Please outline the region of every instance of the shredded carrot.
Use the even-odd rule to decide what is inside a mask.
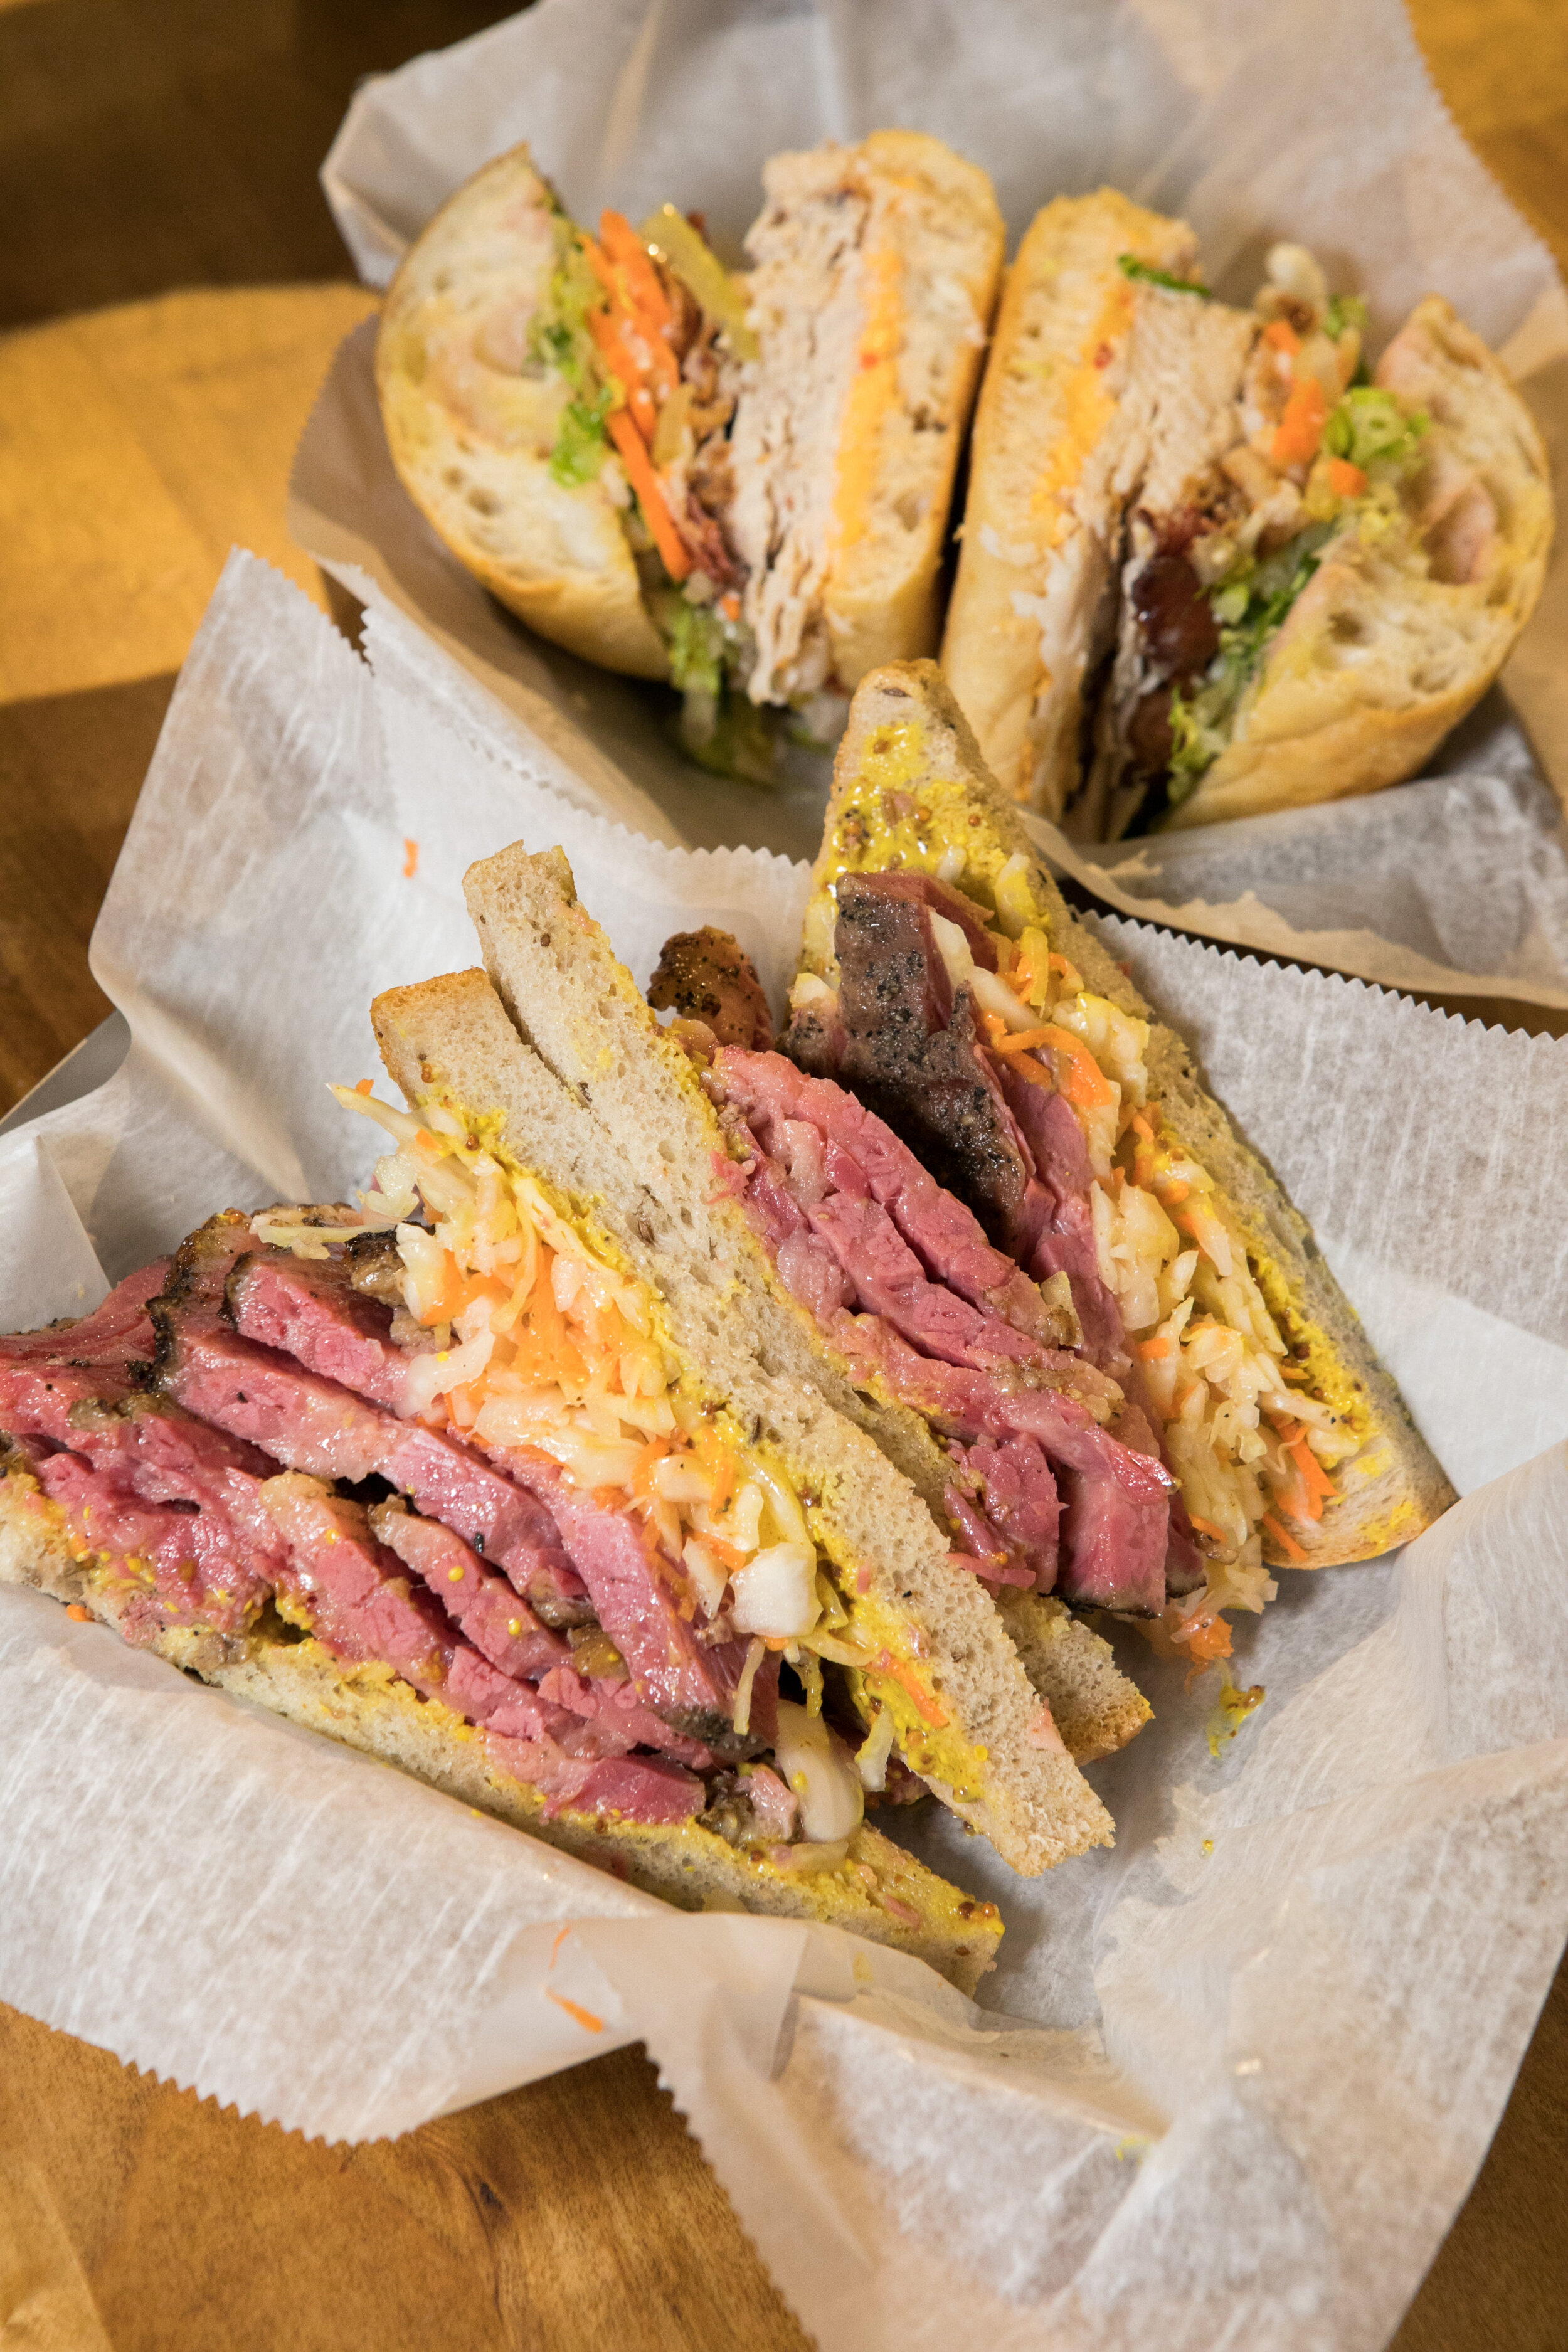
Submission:
[[[725,618],[732,622],[739,621],[742,608],[740,597],[733,591],[721,600],[720,609]]]
[[[1264,1515],[1261,1525],[1276,1540],[1290,1560],[1300,1563],[1307,1561],[1310,1555],[1288,1533],[1275,1515],[1271,1513]]]
[[[417,867],[419,854],[419,843],[415,839],[405,836],[404,845],[405,853],[403,872],[404,878],[414,878]]]
[[[1062,1033],[1048,1025],[1021,1032],[1007,1032],[1005,1023],[996,1016],[987,1016],[988,1024],[994,1021],[997,1033],[993,1038],[993,1049],[1003,1054],[1014,1054],[1028,1050],[1041,1044],[1050,1042]]]
[[[1086,1109],[1110,1106],[1114,1099],[1112,1089],[1089,1051],[1071,1033],[1053,1025],[1038,1033],[1025,1033],[1027,1039],[1040,1042],[1068,1057],[1068,1077],[1063,1091],[1075,1107]]]
[[[607,430],[626,466],[626,472],[669,577],[677,583],[685,580],[692,570],[692,559],[680,535],[647,450],[635,425],[624,411],[616,411],[607,420]]]
[[[913,1666],[904,1662],[890,1662],[887,1669],[890,1675],[910,1696],[922,1719],[934,1727],[942,1727],[949,1722],[949,1717],[933,1696],[926,1690]]]
[[[77,1622],[92,1622],[92,1611],[79,1603],[68,1604],[67,1612],[68,1617]]]
[[[1137,1343],[1136,1352],[1142,1360],[1155,1360],[1167,1358],[1175,1352],[1176,1342],[1169,1334],[1163,1334]]]
[[[1204,1611],[1187,1622],[1193,1628],[1189,1633],[1183,1625],[1173,1629],[1172,1639],[1183,1643],[1195,1665],[1204,1665],[1232,1654],[1231,1628],[1221,1613]]]
[[[1184,1180],[1175,1180],[1167,1183],[1159,1193],[1163,1205],[1176,1205],[1186,1200],[1190,1192],[1190,1187]]]
[[[357,1083],[355,1092],[361,1095],[370,1095],[374,1090],[374,1080],[367,1077]]]
[[[1327,470],[1330,488],[1337,498],[1349,499],[1360,497],[1367,489],[1369,478],[1365,471],[1350,461],[1340,457],[1331,457]]]
[[[1301,349],[1300,337],[1285,319],[1276,319],[1265,329],[1262,341],[1275,350],[1295,356]]]
[[[1146,1116],[1142,1110],[1134,1110],[1131,1123],[1134,1130],[1150,1142],[1153,1142],[1153,1131]]]
[[[1315,378],[1308,376],[1299,379],[1292,386],[1270,448],[1271,460],[1279,467],[1310,462],[1318,451],[1327,416],[1327,399],[1322,386]]]
[[[623,336],[622,322],[608,310],[597,310],[588,312],[586,321],[605,365],[625,394],[627,410],[644,444],[651,443],[657,421],[657,406],[642,378],[642,371]],[[607,423],[613,437],[616,420],[626,412],[616,411]]]
[[[625,272],[626,287],[632,305],[661,331],[669,324],[674,314],[647,248],[625,215],[607,208],[601,214],[600,242],[606,256]]]
[[[569,1998],[546,1988],[546,1994],[549,1999],[574,2019],[576,2023],[590,2032],[597,2033],[605,2031],[603,2021],[593,2012]]]
[[[1228,1540],[1226,1530],[1189,1510],[1188,1517],[1191,1523],[1194,1528],[1220,1540]]]

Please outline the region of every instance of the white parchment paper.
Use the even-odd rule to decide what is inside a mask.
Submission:
[[[1284,970],[1112,920],[1115,950],[1194,1039],[1215,1084],[1306,1209],[1467,1500],[1398,1560],[1282,1578],[1279,1602],[1238,1631],[1237,1673],[1269,1696],[1216,1760],[1204,1737],[1210,1698],[1128,1640],[1157,1719],[1127,1752],[1091,1769],[1118,1822],[1117,1848],[1026,1884],[933,1808],[900,1832],[1008,1918],[1001,1964],[976,2010],[917,1963],[784,1921],[680,1916],[398,1775],[209,1691],[31,1593],[0,1589],[0,1998],[222,2102],[333,2139],[381,2136],[628,2040],[646,2040],[783,2290],[826,2347],[1087,2347],[1373,2352],[1393,2328],[1483,2155],[1568,1928],[1568,1244],[1548,1202],[1568,1137],[1568,1044],[1482,1030],[1345,980]],[[583,897],[642,975],[665,933],[701,914],[737,929],[777,992],[790,966],[806,874],[752,850],[693,854],[651,845],[549,791],[500,721],[457,698],[446,656],[377,614],[364,666],[291,584],[236,555],[193,647],[94,940],[94,968],[132,1024],[132,1055],[108,1086],[0,1142],[4,1325],[73,1312],[219,1205],[341,1192],[365,1176],[363,1136],[323,1091],[376,1068],[366,1009],[374,990],[474,960],[458,887],[467,863],[514,838],[568,846]]]
[[[758,205],[762,161],[779,149],[899,122],[941,134],[991,171],[1015,239],[1048,196],[1110,183],[1194,223],[1211,278],[1230,299],[1250,299],[1268,245],[1282,234],[1312,244],[1339,284],[1369,295],[1374,339],[1385,338],[1421,293],[1440,290],[1503,352],[1561,465],[1568,442],[1568,304],[1549,257],[1465,144],[1433,88],[1398,0],[1267,0],[1195,8],[1186,0],[993,0],[982,10],[944,0],[544,0],[527,14],[364,86],[323,168],[327,194],[362,275],[384,285],[408,239],[481,161],[525,137],[579,217],[613,204],[635,217],[663,200],[700,207],[731,256]],[[1110,855],[1041,835],[1058,865],[1121,912],[1449,999],[1498,996],[1568,1009],[1568,548],[1560,548],[1540,610],[1493,695],[1424,783],[1354,803],[1197,830]],[[342,349],[298,455],[290,509],[294,535],[359,596],[414,618],[498,700],[542,774],[573,766],[626,822],[654,836],[709,846],[737,840],[809,858],[815,850],[826,776],[804,769],[778,793],[717,785],[685,761],[673,742],[669,695],[593,670],[528,635],[447,555],[395,482],[375,407],[371,320]]]

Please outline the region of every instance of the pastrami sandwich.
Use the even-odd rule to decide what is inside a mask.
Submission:
[[[736,278],[718,262],[697,223],[666,205],[639,226],[606,211],[596,236],[569,219],[521,147],[488,163],[437,215],[405,259],[389,295],[377,351],[377,383],[393,458],[405,488],[454,554],[538,633],[601,665],[680,688],[688,745],[718,766],[759,760],[758,709],[773,706],[816,735],[831,731],[845,693],[878,661],[936,649],[938,572],[952,484],[1001,269],[1004,228],[987,176],[931,137],[879,131],[857,144],[775,156],[764,169],[765,206],[747,238],[752,271]]]
[[[820,1712],[779,1696],[781,1646],[754,1636],[812,1588],[816,1559],[794,1497],[726,1411],[702,1411],[668,1381],[640,1285],[586,1244],[536,1186],[458,1137],[379,1106],[398,1138],[366,1205],[215,1217],[175,1253],[122,1283],[90,1318],[0,1342],[0,1579],[33,1584],[211,1682],[380,1758],[685,1907],[736,1907],[824,1920],[919,1955],[970,1990],[994,1958],[999,1917],[912,1859],[864,1819],[865,1780],[886,1788],[887,1755],[864,1770]],[[485,1307],[510,1334],[510,1388],[494,1372],[488,1413],[477,1337]],[[474,1015],[504,1059],[514,1040],[490,995]],[[536,1403],[550,1375],[584,1402],[542,1417]],[[463,1272],[437,1236],[462,1236]]]
[[[1050,204],[1034,220],[1009,273],[976,416],[961,554],[942,662],[989,766],[1008,791],[1085,838],[1194,824],[1369,792],[1412,776],[1496,677],[1541,594],[1553,520],[1546,457],[1530,414],[1486,345],[1439,296],[1420,302],[1368,375],[1363,355],[1364,304],[1331,294],[1321,267],[1301,246],[1275,246],[1256,305],[1242,310],[1215,300],[1201,282],[1192,231],[1105,191]]]
[[[1202,1086],[1185,1045],[1153,1015],[1091,930],[1072,916],[1034,853],[1016,806],[987,772],[950,688],[930,663],[889,666],[861,683],[840,749],[779,1078],[749,1055],[719,1055],[715,1076],[756,1146],[743,1189],[785,1279],[873,1396],[921,1415],[952,1464],[951,1528],[1022,1590],[1162,1622],[1163,1638],[1196,1660],[1228,1653],[1224,1608],[1259,1609],[1274,1591],[1272,1568],[1358,1561],[1413,1538],[1449,1504],[1453,1494],[1296,1211]],[[960,1243],[952,1213],[940,1247],[907,1209],[906,1170],[914,1158],[973,1213]]]

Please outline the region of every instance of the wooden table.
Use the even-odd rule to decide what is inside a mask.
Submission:
[[[0,1111],[35,1082],[108,1011],[86,968],[86,943],[184,652],[232,541],[258,549],[321,596],[321,583],[282,534],[283,489],[290,454],[333,345],[369,301],[350,284],[311,174],[358,73],[449,40],[503,12],[447,0],[314,0],[310,8],[192,11],[176,0],[0,0]],[[402,2352],[437,2341],[459,2352],[796,2352],[805,2342],[642,2056],[626,2051],[379,2147],[325,2150],[160,2085],[96,2051],[0,2008],[0,2347],[145,2352]],[[1397,2352],[1562,2352],[1568,2340],[1568,1969],[1560,1974],[1487,2164],[1396,2340]],[[1418,0],[1416,26],[1446,97],[1474,145],[1568,266],[1568,15],[1557,0]]]

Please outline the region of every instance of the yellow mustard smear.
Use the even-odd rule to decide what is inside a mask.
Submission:
[[[885,241],[867,252],[863,261],[866,287],[866,320],[858,347],[856,370],[848,392],[839,441],[833,509],[835,555],[848,551],[868,530],[883,421],[898,396],[897,367],[903,337],[903,257],[896,246]]]

